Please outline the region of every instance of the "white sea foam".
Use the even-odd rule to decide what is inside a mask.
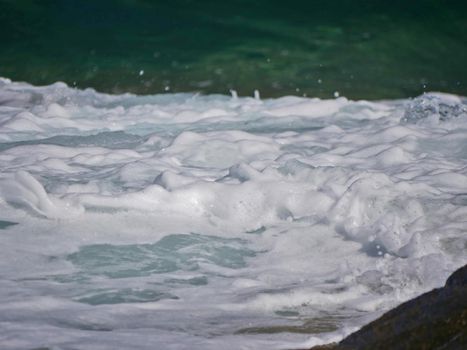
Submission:
[[[467,103],[464,97],[430,93],[412,100],[376,102],[350,101],[342,97],[330,100],[289,97],[265,100],[217,95],[173,94],[153,96],[109,95],[73,89],[62,83],[41,87],[0,79],[0,302],[0,347],[4,348],[143,349],[246,349],[303,347],[337,339],[401,302],[443,283],[450,272],[467,261]]]

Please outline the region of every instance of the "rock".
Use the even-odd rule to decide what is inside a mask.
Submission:
[[[467,265],[465,265],[465,266],[457,270],[447,279],[446,283],[446,287],[460,287],[462,286],[467,287]]]
[[[312,348],[313,350],[326,349],[339,350],[362,349],[441,349],[446,350],[467,349],[467,264],[453,273],[448,279],[445,286],[431,291],[404,303],[349,336],[337,344],[331,344]]]

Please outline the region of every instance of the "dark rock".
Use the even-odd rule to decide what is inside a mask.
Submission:
[[[446,283],[446,287],[467,286],[467,265],[465,265],[465,266],[457,270],[447,279]]]
[[[346,338],[337,344],[330,344],[324,347],[314,347],[313,350],[324,349],[342,350],[359,349],[435,349],[442,350],[467,349],[467,264],[452,274],[448,279],[445,286],[431,291],[400,305]]]

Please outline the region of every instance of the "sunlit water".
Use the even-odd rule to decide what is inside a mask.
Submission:
[[[453,270],[467,261],[467,106],[465,97],[429,93],[415,99],[379,102],[351,101],[343,97],[325,100],[290,97],[266,100],[218,95],[174,94],[146,96],[99,94],[92,90],[77,90],[60,83],[40,88],[0,79],[0,343],[2,349],[219,349],[276,349],[302,347],[340,338],[393,306],[441,284]]]

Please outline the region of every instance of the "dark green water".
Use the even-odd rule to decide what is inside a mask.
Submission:
[[[93,87],[99,91],[149,93],[199,91],[206,93],[228,93],[228,89],[235,89],[242,95],[250,95],[257,88],[263,97],[281,96],[288,94],[329,97],[336,91],[351,98],[382,99],[414,96],[426,91],[444,91],[467,96],[467,1],[417,0],[368,1],[360,0],[308,1],[234,0],[228,1],[150,0],[61,0],[0,0],[0,76],[37,84],[48,84],[59,80],[80,88]]]

